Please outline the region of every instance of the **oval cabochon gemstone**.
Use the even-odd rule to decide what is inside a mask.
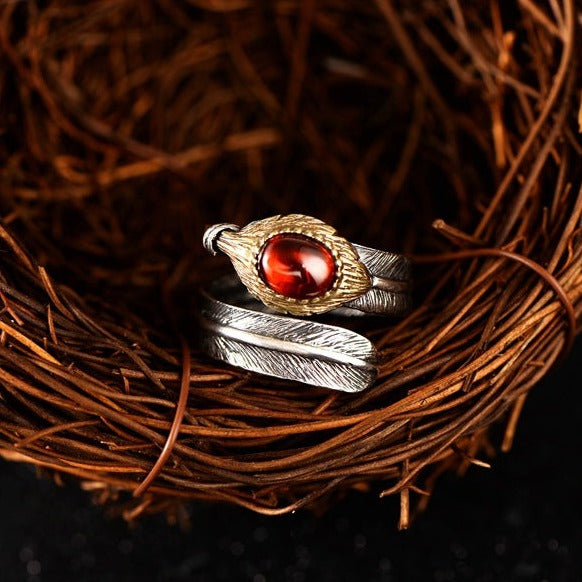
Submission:
[[[306,299],[318,297],[324,294],[333,286],[336,275],[336,268],[333,255],[329,249],[315,239],[296,233],[283,233],[274,236],[267,240],[260,253],[258,263],[260,276],[270,289],[287,297],[298,299]]]

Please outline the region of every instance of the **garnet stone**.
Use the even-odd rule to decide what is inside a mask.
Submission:
[[[336,274],[334,258],[330,250],[314,239],[300,234],[292,233],[277,234],[266,241],[259,256],[259,272],[266,285],[277,293],[294,299],[307,299],[322,296],[333,286]]]

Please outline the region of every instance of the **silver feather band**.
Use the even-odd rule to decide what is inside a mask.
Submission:
[[[377,374],[375,347],[368,339],[353,331],[337,326],[275,314],[250,296],[235,277],[227,276],[216,281],[202,291],[201,322],[202,332],[202,347],[210,356],[247,370],[267,375],[347,392],[358,392],[373,384]]]

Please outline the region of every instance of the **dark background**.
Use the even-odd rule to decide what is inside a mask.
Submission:
[[[474,467],[462,479],[452,474],[441,477],[427,511],[416,519],[409,531],[397,532],[398,499],[379,499],[373,494],[352,493],[318,518],[307,511],[272,519],[227,505],[190,505],[192,528],[185,533],[167,524],[164,517],[146,518],[131,529],[122,519],[111,519],[72,483],[62,488],[45,479],[39,481],[30,467],[0,461],[0,582],[173,580],[277,582],[328,581],[428,582],[469,581],[515,581],[556,582],[582,581],[582,479],[579,474],[582,409],[580,364],[582,345],[579,339],[569,359],[534,388],[524,408],[512,452],[494,457],[491,470]]]

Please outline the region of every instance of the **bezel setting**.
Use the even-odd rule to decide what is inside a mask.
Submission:
[[[239,230],[223,230],[214,245],[229,257],[241,281],[252,295],[275,311],[303,316],[323,313],[336,308],[366,293],[371,287],[371,278],[366,267],[362,264],[356,251],[349,241],[337,235],[333,227],[316,218],[299,214],[280,215],[252,222]],[[264,246],[271,237],[282,234],[299,234],[313,239],[328,249],[334,258],[336,274],[334,282],[330,289],[320,296],[303,299],[294,298],[279,294],[269,287],[261,277],[259,269],[260,254]]]

